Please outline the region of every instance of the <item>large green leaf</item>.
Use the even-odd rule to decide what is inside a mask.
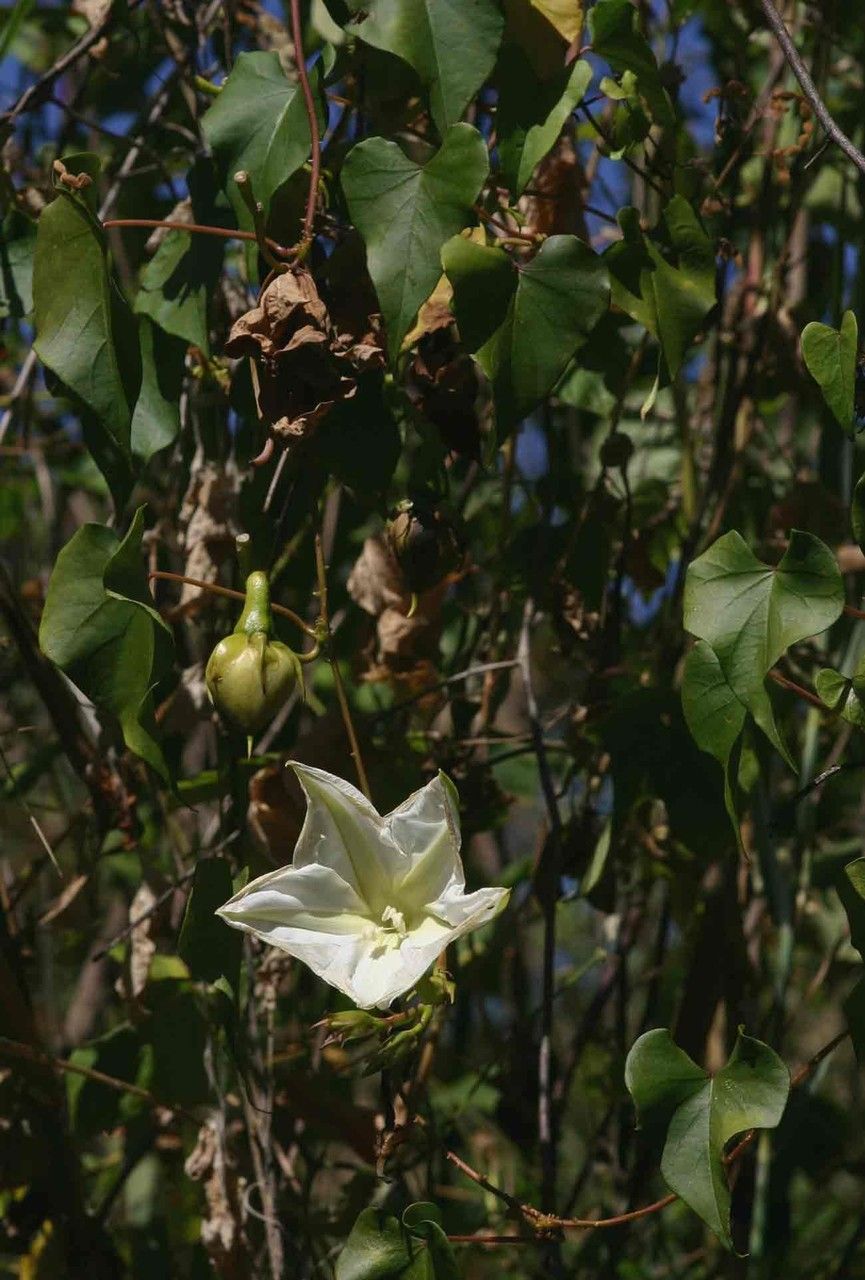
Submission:
[[[141,371],[136,321],[110,275],[104,235],[84,201],[62,190],[40,215],[34,256],[33,289],[36,354],[81,407],[97,464],[106,476],[118,506],[125,501],[132,484],[130,433],[132,414],[140,387]]]
[[[648,42],[639,29],[640,18],[636,8],[627,0],[599,0],[589,12],[589,23],[594,54],[606,60],[615,71],[634,73],[639,89],[657,123],[667,126],[675,125],[675,117],[670,99],[663,85],[656,59]]]
[[[452,1249],[442,1228],[439,1211],[433,1203],[421,1202],[410,1205],[405,1211],[401,1220],[383,1210],[368,1208],[359,1214],[336,1264],[336,1280],[457,1280],[459,1276]]]
[[[728,1063],[712,1078],[675,1045],[667,1029],[658,1029],[643,1034],[632,1047],[626,1062],[625,1078],[641,1123],[666,1133],[660,1170],[669,1187],[702,1218],[728,1248],[732,1248],[730,1229],[730,1196],[723,1164],[724,1147],[735,1136],[753,1128],[767,1129],[777,1127],[786,1106],[790,1082],[787,1066],[769,1046],[740,1032]]]
[[[397,144],[375,136],[353,147],[342,170],[342,183],[352,218],[365,243],[368,265],[386,323],[391,357],[395,358],[404,337],[413,324],[421,303],[430,295],[441,274],[440,248],[472,220],[472,205],[488,173],[487,147],[477,130],[466,124],[455,124],[446,134],[441,147],[423,167],[410,160]]]
[[[180,429],[180,416],[179,405],[187,346],[186,341],[167,334],[144,315],[139,322],[139,335],[141,348],[142,378],[140,392],[132,418],[130,442],[133,455],[144,462],[174,441]]]
[[[70,1123],[77,1137],[82,1138],[113,1129],[135,1109],[141,1110],[141,1100],[92,1079],[71,1072],[66,1078],[67,1099]],[[141,1077],[146,1071],[146,1063],[142,1058],[142,1043],[136,1030],[128,1022],[115,1027],[97,1039],[76,1049],[70,1056],[71,1064],[87,1069],[93,1069],[122,1081],[143,1084]]]
[[[32,284],[33,260],[36,236],[32,222],[19,213],[13,212],[6,216],[0,229],[0,318],[8,316],[21,319],[32,310]]]
[[[200,860],[197,865],[178,943],[178,954],[185,962],[193,979],[213,983],[224,977],[231,992],[237,993],[243,939],[239,932],[230,928],[215,912],[234,894],[231,869],[227,860],[221,857],[211,857]]]
[[[741,838],[738,814],[738,768],[742,733],[747,715],[747,708],[736,696],[726,679],[717,656],[709,644],[701,640],[690,650],[684,665],[681,690],[683,713],[690,732],[699,747],[716,758],[723,769],[725,805],[738,842]]]
[[[202,129],[218,166],[223,184],[242,228],[252,229],[252,217],[241,197],[233,178],[242,169],[249,174],[256,199],[261,202],[266,220],[273,196],[309,158],[311,144],[308,119],[300,85],[288,80],[276,51],[240,53],[216,100],[202,118]],[[320,75],[317,62],[310,71],[310,78],[321,127],[325,121],[320,99]]]
[[[586,93],[592,77],[591,65],[582,59],[552,81],[542,81],[533,70],[531,62],[522,49],[509,44],[502,52],[496,77],[499,93],[496,126],[497,145],[502,173],[514,198],[521,194],[537,165],[554,145],[566,120]]]
[[[139,510],[123,542],[107,527],[90,523],[80,528],[59,554],[50,581],[39,632],[40,647],[99,708],[117,717],[127,746],[168,780],[168,770],[155,736],[152,689],[169,668],[171,656],[171,634],[149,598],[141,555],[141,541],[144,530],[143,508]]]
[[[537,405],[555,385],[575,353],[609,305],[609,283],[603,260],[574,236],[561,235],[547,238],[531,261],[518,265],[501,249],[479,245],[457,236],[445,245],[441,258],[454,290],[454,307],[460,333],[493,384],[499,439]]]
[[[167,334],[172,335],[209,353],[210,325],[209,308],[223,265],[225,242],[222,238],[175,230],[166,234],[152,259],[142,271],[134,306],[137,313],[147,315]],[[192,221],[203,225],[228,226],[230,214],[226,200],[218,190],[212,162],[198,159],[188,175]]]
[[[811,534],[793,530],[787,551],[776,569],[759,561],[736,531],[726,534],[688,567],[684,602],[684,623],[687,630],[710,645],[733,694],[746,706],[773,743],[789,759],[778,734],[764,680],[771,667],[792,644],[828,629],[842,612],[844,601],[843,584],[836,560],[828,548]]]
[[[801,333],[802,355],[807,368],[819,386],[825,401],[843,430],[852,433],[854,417],[854,400],[858,346],[858,328],[855,314],[849,310],[844,313],[839,331],[819,322],[810,322]]]
[[[349,33],[359,36],[364,42],[401,58],[413,68],[429,93],[433,119],[442,134],[459,120],[468,103],[492,71],[504,28],[504,15],[496,0],[395,0],[372,0],[360,18],[348,28]]]
[[[605,253],[604,258],[610,273],[613,303],[639,322],[659,341],[670,377],[675,377],[694,338],[699,332],[716,300],[714,249],[690,204],[678,194],[669,201],[663,216],[668,240],[676,258],[676,266],[669,262],[656,244],[642,233],[638,212],[631,208],[622,209],[617,216],[624,236]]]

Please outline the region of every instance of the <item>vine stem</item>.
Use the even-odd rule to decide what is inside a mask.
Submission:
[[[565,1230],[591,1230],[612,1228],[629,1223],[662,1211],[681,1198],[673,1193],[640,1208],[606,1218],[590,1219],[564,1218],[542,1211],[531,1205],[522,1203],[493,1183],[454,1152],[446,1149],[444,1153],[447,1160],[477,1185],[501,1200],[537,1233],[536,1237],[514,1236],[449,1236],[453,1243],[501,1244],[532,1243],[544,1244],[550,1232]],[[790,1090],[798,1088],[811,1076],[822,1061],[850,1035],[846,1028],[823,1046],[801,1067],[790,1077]],[[724,1165],[733,1167],[757,1137],[758,1129],[748,1131],[739,1142],[724,1158]]]
[[[143,1088],[130,1082],[121,1080],[96,1069],[77,1064],[62,1058],[56,1058],[25,1043],[4,1037],[0,1037],[0,1057],[5,1056],[64,1073],[74,1074],[117,1091],[137,1097],[155,1109],[163,1109],[196,1122],[195,1116],[181,1106],[164,1102]]]
[[[796,696],[822,711],[828,712],[832,710],[815,694],[786,677],[776,670],[772,668],[768,673],[769,677],[781,687],[795,694]]]
[[[292,37],[295,61],[308,119],[311,148],[311,169],[301,242],[298,251],[298,257],[303,259],[313,240],[315,209],[320,178],[321,158],[320,135],[317,114],[307,71],[304,51],[300,0],[291,0],[290,8]]]
[[[320,625],[327,644],[327,655],[333,676],[338,701],[350,748],[350,753],[354,762],[361,790],[367,799],[372,803],[372,795],[342,678],[336,657],[333,652],[328,601],[327,574],[322,541],[320,533],[316,531],[315,540],[315,555],[317,579],[317,592],[320,604]]]
[[[175,582],[192,586],[212,594],[243,602],[246,597],[242,592],[205,581],[167,571],[154,570],[149,575],[150,580],[157,579]],[[271,602],[270,608],[273,612],[290,620],[307,635],[317,640],[316,632],[290,608]],[[317,656],[318,648],[300,656],[308,661]]]
[[[534,875],[534,889],[542,909],[544,925],[543,940],[541,1034],[538,1061],[538,1128],[542,1175],[542,1203],[545,1211],[551,1211],[555,1201],[557,1165],[555,1136],[552,1109],[552,1054],[555,972],[556,912],[560,889],[559,866],[561,850],[562,829],[555,784],[546,749],[531,671],[531,629],[534,613],[534,602],[530,597],[525,604],[517,656],[520,666],[534,753],[536,757],[542,794],[546,806],[549,829]]]
[[[225,239],[236,239],[259,243],[259,237],[256,233],[234,228],[226,228],[204,224],[190,223],[178,220],[164,220],[144,218],[105,219],[101,224],[103,229],[120,228],[144,228],[176,230],[208,235]],[[270,251],[276,255],[287,256],[291,251],[268,237],[264,237],[264,242]]]
[[[761,7],[768,23],[773,32],[786,59],[827,136],[843,151],[861,173],[865,175],[865,157],[835,122],[825,105],[808,70],[798,53],[781,16],[771,0],[760,0]]]

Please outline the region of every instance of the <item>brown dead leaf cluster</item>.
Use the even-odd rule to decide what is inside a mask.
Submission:
[[[287,443],[308,437],[338,402],[354,397],[361,373],[383,366],[385,358],[375,321],[367,317],[367,331],[362,334],[338,331],[310,273],[302,268],[276,275],[263,291],[257,306],[239,318],[232,327],[224,352],[231,357],[253,357],[258,410],[274,435]]]
[[[367,651],[368,667],[362,678],[370,681],[395,680],[409,692],[416,692],[435,681],[435,662],[438,651],[441,605],[451,579],[447,576],[430,589],[419,594],[413,615],[408,617],[412,596],[397,561],[384,536],[368,537],[348,579],[347,586],[352,599],[366,612],[376,619],[375,635]]]

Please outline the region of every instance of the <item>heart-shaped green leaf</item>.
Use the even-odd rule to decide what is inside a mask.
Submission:
[[[717,656],[709,644],[701,640],[690,651],[684,665],[681,690],[683,713],[690,732],[699,747],[715,757],[723,768],[725,805],[739,844],[741,839],[738,811],[738,768],[742,735],[748,710],[736,696],[723,673]]]
[[[517,264],[502,249],[483,247],[458,236],[444,247],[442,261],[454,290],[454,308],[460,332],[494,386],[499,441],[541,401],[557,382],[573,356],[609,306],[609,284],[604,262],[576,237],[561,235],[546,239],[535,256],[525,264]]]
[[[613,303],[644,326],[659,341],[670,378],[676,376],[694,338],[700,331],[716,297],[714,249],[690,204],[682,196],[674,196],[664,210],[664,224],[675,264],[667,259],[655,243],[643,234],[637,210],[629,208],[621,210],[618,218],[624,237],[605,252],[604,259],[610,273]]]
[[[727,1142],[751,1128],[774,1129],[782,1119],[791,1080],[786,1065],[770,1047],[740,1032],[727,1066],[711,1077],[677,1047],[667,1029],[658,1029],[642,1035],[631,1048],[625,1067],[626,1084],[634,1102],[640,1123],[665,1133],[661,1171],[668,1186],[701,1217],[728,1248],[732,1248],[730,1229],[730,1195],[722,1159]]]
[[[239,54],[215,101],[202,118],[202,129],[216,161],[224,188],[234,209],[240,227],[249,230],[253,227],[252,217],[234,181],[234,175],[243,169],[249,174],[255,198],[261,203],[266,221],[273,196],[309,158],[311,143],[308,118],[300,84],[288,81],[277,52],[272,51]],[[319,63],[310,70],[310,79],[321,127],[325,122],[321,103]]]
[[[421,303],[430,295],[441,274],[440,250],[443,244],[472,220],[471,207],[488,173],[487,147],[477,130],[466,124],[456,124],[447,132],[441,147],[425,165],[417,165],[394,143],[375,136],[355,146],[346,159],[341,180],[352,218],[365,243],[368,266],[386,322],[391,359],[395,358],[404,337],[413,324]]]
[[[371,1208],[363,1210],[357,1219],[336,1264],[336,1280],[457,1280],[458,1274],[452,1249],[442,1228],[439,1211],[433,1203],[420,1202],[407,1207],[401,1220],[386,1212]]]
[[[133,455],[143,461],[149,460],[155,453],[169,445],[176,437],[180,428],[179,404],[187,347],[187,342],[168,334],[144,315],[139,321],[142,371],[141,388],[132,418],[130,443]]]
[[[672,128],[675,123],[675,116],[669,96],[664,88],[657,62],[651,47],[640,29],[638,12],[629,0],[599,0],[588,13],[593,53],[606,60],[616,72],[629,71],[635,75],[641,95],[645,100],[656,122]]]
[[[855,314],[849,310],[844,313],[839,331],[819,322],[810,322],[801,333],[802,355],[807,368],[819,386],[825,401],[843,430],[849,434],[853,430],[856,365],[858,353],[858,328]]]
[[[772,742],[789,759],[776,727],[773,712],[764,681],[771,667],[791,645],[825,630],[841,615],[844,602],[843,582],[835,559],[828,547],[811,534],[793,530],[787,551],[776,568],[758,561],[737,531],[732,531],[719,539],[689,567],[685,586],[684,619],[686,630],[711,645],[723,675],[736,698],[747,707]]]
[[[537,165],[554,145],[566,120],[586,93],[592,77],[592,67],[586,60],[579,60],[552,81],[543,81],[535,74],[530,60],[520,46],[508,45],[502,52],[496,77],[499,93],[496,127],[498,154],[503,175],[515,199],[521,194]]]
[[[411,5],[402,0],[373,0],[364,7],[364,16],[348,27],[348,32],[377,48],[400,57],[412,67],[429,93],[433,119],[442,134],[460,119],[467,104],[492,71],[504,28],[504,16],[497,0],[416,0]]]
[[[110,275],[104,234],[83,199],[61,190],[39,217],[34,260],[33,291],[36,354],[78,404],[96,460],[107,479],[118,507],[124,503],[133,483],[130,430],[133,409],[139,393],[141,374],[137,323]]]
[[[40,647],[99,708],[118,718],[126,745],[168,781],[168,770],[155,735],[152,689],[171,664],[171,633],[151,603],[140,553],[145,513],[139,510],[123,542],[107,527],[89,523],[80,528],[59,554],[50,581],[39,633]]]

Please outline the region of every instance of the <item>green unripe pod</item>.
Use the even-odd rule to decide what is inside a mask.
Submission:
[[[268,580],[264,573],[256,571],[247,578],[245,606],[233,633],[217,643],[207,662],[205,680],[209,696],[220,715],[249,735],[254,735],[266,726],[298,685],[303,688],[302,668],[298,655],[283,643],[271,638],[272,628]]]
[[[235,633],[220,640],[211,654],[205,670],[205,681],[211,701],[221,715],[248,734],[255,734],[266,726],[303,678],[299,658],[286,644],[268,638],[265,632],[259,631],[251,634]]]

